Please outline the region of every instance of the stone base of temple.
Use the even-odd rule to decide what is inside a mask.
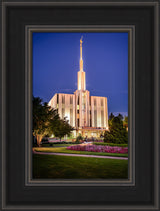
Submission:
[[[106,131],[109,129],[97,127],[82,127],[80,128],[76,128],[76,130],[74,132],[76,137],[80,134],[84,137],[90,138],[94,137],[95,138],[100,138],[102,134],[103,136],[105,132]]]

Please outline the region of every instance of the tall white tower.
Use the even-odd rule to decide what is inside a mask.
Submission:
[[[89,109],[90,103],[90,101],[89,92],[90,91],[86,90],[86,80],[85,73],[83,69],[83,65],[82,50],[82,45],[83,41],[81,36],[80,43],[80,70],[78,72],[78,77],[77,82],[78,80],[78,86],[76,92],[75,90],[76,102],[76,125],[77,127],[81,127],[90,126],[90,117],[89,119],[90,113]]]
[[[82,51],[82,45],[83,41],[82,43],[82,38],[81,36],[80,43],[80,69],[78,73],[78,90],[86,90],[86,85],[85,72],[83,70],[83,66]]]

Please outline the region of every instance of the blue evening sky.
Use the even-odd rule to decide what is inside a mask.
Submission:
[[[68,93],[72,94],[77,88],[77,73],[79,70],[80,46],[80,39],[83,34],[83,54],[84,70],[86,73],[86,89],[90,91],[90,95],[95,96],[103,96],[108,98],[108,109],[109,113],[113,112],[114,114],[119,113],[126,115],[128,114],[128,33],[45,33],[35,32],[33,35],[33,96],[41,98],[48,103],[55,93]]]

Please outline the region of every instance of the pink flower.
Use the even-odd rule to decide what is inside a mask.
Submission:
[[[115,147],[109,146],[93,145],[87,144],[89,145],[75,145],[67,147],[67,149],[72,150],[81,151],[96,152],[102,152],[106,153],[104,152],[111,153],[118,153],[127,154],[128,152],[128,147],[121,147],[113,146]]]

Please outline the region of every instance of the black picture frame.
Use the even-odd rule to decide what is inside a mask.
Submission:
[[[2,50],[1,55],[2,68],[1,75],[1,91],[2,95],[1,112],[2,117],[1,126],[1,135],[2,139],[1,146],[2,155],[1,164],[1,180],[2,178],[1,207],[2,210],[76,210],[159,210],[159,151],[160,153],[159,143],[159,72],[159,1],[128,1],[124,2],[118,1],[110,2],[106,0],[102,2],[96,2],[86,1],[80,2],[76,1],[72,2],[52,1],[47,2],[41,1],[34,2],[28,1],[20,1],[16,2],[10,1],[5,1],[1,2],[1,10],[2,14],[1,25],[2,32],[1,39]],[[101,183],[99,182],[90,184],[64,181],[62,185],[57,182],[52,185],[48,184],[42,184],[42,181],[29,184],[26,176],[29,166],[27,150],[29,145],[29,138],[28,131],[31,134],[31,116],[31,107],[32,87],[31,78],[27,71],[32,69],[30,59],[28,52],[29,45],[28,38],[28,29],[32,28],[37,25],[41,26],[60,26],[64,29],[66,25],[80,27],[95,26],[103,28],[106,26],[127,26],[132,28],[134,44],[133,49],[131,49],[132,57],[131,69],[135,70],[135,74],[130,74],[131,79],[135,77],[131,84],[131,92],[128,94],[132,104],[132,110],[130,121],[130,131],[135,144],[131,149],[133,157],[132,162],[132,175],[134,179],[127,185],[122,182]]]

